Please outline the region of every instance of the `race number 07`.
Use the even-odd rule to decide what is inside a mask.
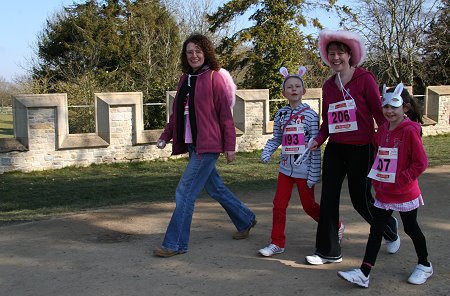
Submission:
[[[378,159],[378,163],[377,170],[381,172],[382,171],[388,171],[391,160],[389,159]]]

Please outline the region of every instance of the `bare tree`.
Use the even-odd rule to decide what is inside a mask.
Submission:
[[[214,44],[218,44],[221,38],[230,34],[231,33],[236,31],[239,24],[237,19],[230,23],[221,27],[220,29],[213,33],[210,30],[210,25],[206,17],[208,14],[212,14],[217,8],[219,6],[226,2],[225,0],[163,0],[162,2],[167,9],[174,15],[179,25],[180,35],[181,40],[183,40],[192,33],[195,32],[203,34],[211,38]]]
[[[0,111],[4,107],[10,107],[11,105],[11,99],[12,95],[17,94],[19,90],[17,85],[14,83],[9,82],[1,76],[0,77]]]
[[[388,84],[393,84],[402,81],[409,85],[413,85],[416,68],[421,66],[421,49],[426,31],[436,15],[436,8],[440,1],[436,0],[362,0],[355,10],[357,17],[356,21],[352,25],[364,35],[367,41],[368,49],[368,54],[365,66],[376,72],[379,78],[384,82]]]

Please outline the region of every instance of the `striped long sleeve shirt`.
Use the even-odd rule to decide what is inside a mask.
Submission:
[[[275,116],[274,120],[273,137],[268,140],[261,155],[261,162],[268,162],[272,154],[279,148],[282,143],[283,131],[284,126],[294,125],[299,117],[304,129],[305,137],[305,143],[308,143],[311,138],[317,137],[319,126],[319,118],[316,112],[310,108],[307,104],[303,103],[294,109],[288,104],[280,109]],[[281,153],[280,158],[280,172],[290,177],[306,179],[309,187],[311,187],[320,181],[321,165],[321,153],[319,148],[314,151],[312,151],[309,157],[299,165],[294,164],[295,160],[301,155],[297,154],[285,154]],[[298,115],[295,115],[300,110],[303,110]],[[296,118],[291,118],[294,114]]]

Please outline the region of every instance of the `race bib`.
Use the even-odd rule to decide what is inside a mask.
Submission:
[[[398,159],[398,148],[387,148],[379,147],[378,152],[373,165],[368,175],[369,178],[382,182],[391,183],[395,183],[395,179],[396,175]]]
[[[329,133],[336,133],[354,131],[358,129],[357,125],[356,116],[356,106],[354,100],[346,100],[335,103],[329,105],[328,114]]]
[[[305,138],[303,124],[297,122],[296,124],[288,126],[284,129],[282,140],[282,154],[302,154],[306,147],[305,142]]]

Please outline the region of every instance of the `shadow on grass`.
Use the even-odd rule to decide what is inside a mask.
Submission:
[[[0,138],[10,138],[14,136],[14,132],[13,129],[4,128],[0,128]]]
[[[12,172],[3,174],[0,180],[0,191],[2,197],[0,201],[0,222],[7,223],[45,218],[49,216],[103,207],[121,205],[139,202],[166,202],[174,200],[175,190],[186,164],[186,158],[181,160],[162,162],[149,162],[96,165],[85,168],[69,168],[29,173]],[[259,164],[251,154],[245,157],[235,165],[226,165],[222,159],[217,163],[218,170],[225,183],[232,191],[249,192],[258,191],[275,188],[278,168],[276,161],[269,165]],[[201,197],[207,194],[202,192]]]

